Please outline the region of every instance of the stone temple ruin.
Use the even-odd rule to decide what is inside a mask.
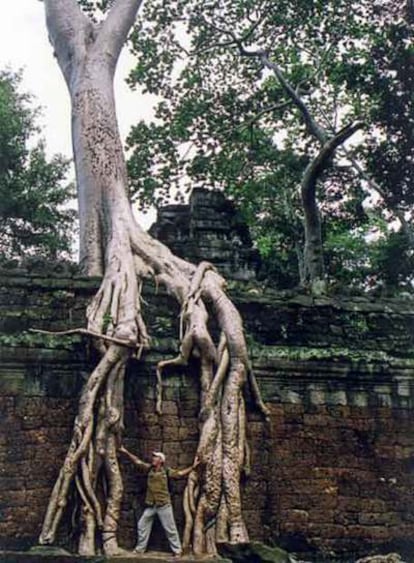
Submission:
[[[188,205],[170,205],[160,208],[158,212],[158,218],[150,230],[150,234],[164,243],[177,255],[195,263],[205,260],[214,264],[224,276],[234,280],[245,281],[253,280],[260,265],[260,256],[253,246],[248,228],[233,204],[225,198],[222,192],[209,190],[201,188],[194,188]]]
[[[232,288],[232,297],[243,318],[253,368],[271,416],[266,423],[253,405],[247,388],[248,437],[252,447],[250,476],[243,487],[243,510],[251,539],[287,549],[302,560],[318,562],[353,561],[366,554],[400,552],[409,563],[414,552],[414,303],[397,299],[377,300],[366,297],[314,297],[304,294],[255,289],[241,283]],[[70,438],[80,390],[94,360],[86,339],[79,335],[57,337],[32,334],[28,329],[63,330],[84,326],[86,304],[99,287],[100,279],[82,277],[74,265],[33,264],[22,267],[3,268],[0,273],[0,560],[17,562],[15,553],[35,546],[49,496]],[[155,414],[155,369],[157,362],[176,353],[179,318],[178,304],[162,291],[155,297],[153,287],[145,288],[146,320],[154,344],[149,353],[129,365],[126,379],[125,422],[127,447],[144,458],[153,450],[163,449],[172,467],[183,467],[192,462],[198,441],[199,384],[193,364],[170,371],[163,384],[163,416]],[[189,206],[167,206],[151,231],[181,255],[196,261],[207,258],[232,279],[253,280],[259,263],[248,234],[231,205],[219,193],[194,190]],[[119,540],[129,550],[135,544],[136,520],[143,508],[145,482],[128,463],[122,465],[125,489]],[[68,506],[58,543],[72,549],[76,538],[70,530],[71,512]],[[178,481],[172,488],[174,508],[180,532],[183,526],[182,486]],[[164,535],[155,526],[149,548],[166,550]]]

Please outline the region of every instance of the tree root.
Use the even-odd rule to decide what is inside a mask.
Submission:
[[[123,429],[123,383],[125,364],[134,353],[139,354],[151,344],[141,312],[143,279],[155,279],[156,284],[162,284],[181,306],[180,333],[180,355],[175,359],[159,363],[157,371],[157,409],[161,411],[161,372],[167,366],[187,363],[192,353],[199,358],[201,394],[199,424],[200,436],[198,450],[202,465],[190,475],[185,494],[187,520],[184,543],[198,553],[215,553],[217,540],[245,542],[248,538],[241,511],[240,478],[246,463],[246,417],[242,390],[249,376],[258,403],[265,412],[253,379],[249,375],[248,357],[240,315],[225,293],[225,282],[210,264],[203,262],[197,267],[175,256],[135,223],[128,198],[127,170],[117,123],[112,86],[115,67],[122,47],[134,22],[141,0],[125,0],[112,3],[106,16],[98,27],[91,22],[75,0],[44,0],[49,34],[61,69],[69,89],[72,106],[72,133],[79,199],[81,261],[89,275],[103,275],[101,286],[87,309],[88,329],[75,329],[62,334],[86,334],[93,337],[101,359],[81,391],[71,442],[51,495],[39,541],[44,544],[52,543],[67,501],[70,486],[76,487],[82,526],[78,550],[85,555],[95,555],[97,537],[107,555],[121,553],[117,540],[117,532],[123,487],[117,456]],[[214,341],[209,329],[209,315],[221,335],[218,343]],[[97,490],[103,491],[104,499],[101,503]]]
[[[201,461],[199,468],[190,473],[184,495],[185,528],[183,541],[184,549],[200,553],[217,554],[217,541],[246,542],[248,537],[241,510],[240,481],[242,472],[248,475],[250,462],[246,433],[246,417],[243,388],[248,378],[257,404],[264,414],[269,415],[250,369],[240,316],[224,291],[224,281],[210,264],[203,262],[197,268],[174,257],[166,248],[140,234],[148,244],[158,246],[145,270],[142,265],[150,255],[150,248],[141,242],[139,254],[132,235],[128,256],[121,261],[119,249],[109,264],[100,289],[88,309],[88,329],[74,329],[53,334],[85,334],[97,339],[102,358],[82,390],[71,443],[51,496],[39,543],[52,543],[65,506],[70,484],[74,481],[81,506],[83,527],[78,550],[85,555],[96,554],[95,535],[100,530],[104,552],[108,555],[120,553],[117,535],[123,489],[117,454],[123,428],[123,381],[125,364],[134,352],[139,355],[150,343],[140,311],[142,278],[150,271],[181,303],[180,327],[181,339],[180,353],[177,357],[159,362],[157,366],[156,407],[158,414],[162,413],[162,372],[168,366],[186,365],[193,353],[199,357],[201,392],[199,419],[200,438],[197,453]],[[214,343],[208,328],[209,314],[213,315],[220,332],[219,342]],[[107,484],[105,507],[98,499],[96,491],[101,480]]]
[[[50,331],[38,329],[29,329],[29,332],[51,335],[56,336],[63,336],[76,334],[80,334],[85,335],[102,340],[106,342],[114,343],[123,346],[137,350],[135,356],[139,359],[142,353],[144,347],[142,344],[138,345],[135,343],[113,337],[86,329],[82,328],[76,328],[63,331]]]
[[[261,394],[257,381],[257,380],[250,366],[248,372],[248,377],[253,397],[254,403],[255,401],[256,407],[261,411],[267,423],[270,419],[270,412],[264,403]]]
[[[241,470],[248,474],[250,470],[250,457],[246,437],[246,416],[242,390],[248,375],[256,402],[265,416],[269,414],[261,398],[257,383],[249,367],[240,318],[236,310],[223,292],[223,285],[211,265],[207,263],[201,263],[193,274],[188,294],[182,303],[180,330],[181,342],[180,354],[173,359],[160,362],[157,367],[157,410],[161,413],[161,372],[167,366],[187,365],[192,350],[196,349],[200,357],[201,375],[200,439],[197,454],[202,461],[201,476],[190,474],[184,494],[183,504],[186,521],[183,540],[184,550],[193,549],[194,553],[217,553],[216,542],[223,538],[235,542],[245,542],[249,538],[241,515],[240,482]],[[221,332],[220,340],[217,346],[213,344],[210,335],[206,335],[207,319],[206,302],[212,303]]]

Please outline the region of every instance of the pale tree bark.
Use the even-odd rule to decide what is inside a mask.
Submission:
[[[103,23],[96,25],[85,16],[75,0],[45,0],[47,24],[50,38],[69,90],[72,108],[72,136],[78,191],[80,222],[80,260],[86,274],[103,276],[101,286],[87,310],[88,334],[103,336],[94,340],[102,357],[82,390],[70,445],[50,498],[40,537],[41,544],[53,543],[72,486],[76,488],[82,516],[79,553],[90,556],[101,550],[109,555],[120,553],[117,535],[123,489],[117,451],[122,439],[124,369],[130,356],[149,346],[149,339],[141,311],[141,289],[144,278],[153,278],[182,304],[180,357],[159,363],[158,380],[166,364],[184,365],[195,351],[200,359],[201,403],[200,414],[200,441],[197,453],[201,461],[199,468],[190,474],[184,497],[186,518],[185,546],[199,553],[215,553],[217,541],[247,542],[248,536],[241,511],[240,488],[241,474],[248,460],[245,407],[242,392],[248,377],[259,406],[266,415],[255,379],[250,371],[241,318],[225,292],[225,282],[210,264],[202,263],[197,267],[175,256],[163,245],[149,236],[134,220],[128,200],[126,167],[116,119],[113,85],[113,78],[120,51],[134,22],[141,0],[115,0]],[[220,342],[214,342],[207,327],[210,309],[221,332]],[[101,481],[105,482],[106,497],[102,503],[97,493]],[[161,411],[161,396],[157,402]]]
[[[323,173],[330,165],[337,149],[358,130],[364,126],[361,122],[352,123],[335,133],[329,131],[316,121],[307,105],[300,95],[298,90],[292,87],[277,64],[269,59],[268,55],[263,52],[251,53],[240,47],[242,54],[249,56],[257,56],[264,67],[272,71],[294,106],[298,109],[309,134],[319,142],[320,148],[316,156],[311,160],[304,173],[301,184],[301,195],[304,217],[304,233],[305,237],[304,254],[304,269],[302,283],[310,287],[313,294],[322,294],[326,292],[326,283],[321,221],[317,195],[317,183]]]
[[[309,135],[319,142],[319,151],[306,168],[301,183],[301,195],[304,218],[304,233],[305,241],[303,255],[303,272],[299,261],[299,266],[301,283],[310,287],[313,293],[324,293],[326,289],[321,221],[316,189],[318,180],[322,174],[331,164],[336,151],[352,134],[364,125],[360,122],[351,123],[337,132],[332,132],[318,122],[313,115],[305,100],[301,97],[299,89],[292,86],[286,78],[279,65],[273,60],[265,50],[256,50],[246,49],[244,45],[246,40],[253,35],[255,29],[266,16],[262,16],[244,33],[243,37],[237,37],[233,30],[222,28],[202,18],[206,25],[220,34],[228,37],[227,41],[209,45],[200,52],[218,47],[225,47],[236,46],[241,56],[259,60],[262,66],[272,72],[285,92],[290,103],[297,108]],[[404,228],[406,222],[402,214],[398,214]],[[360,174],[361,170],[355,166],[355,162],[351,160],[354,169]],[[371,186],[382,195],[377,186],[370,182]],[[279,107],[283,108],[286,104],[282,103]],[[273,111],[277,106],[268,108]]]
[[[316,189],[318,180],[323,172],[329,165],[337,148],[342,144],[359,129],[364,125],[358,122],[344,128],[329,139],[325,141],[316,157],[311,160],[304,173],[301,185],[301,192],[305,221],[304,219],[305,235],[304,264],[305,269],[304,276],[304,281],[311,285],[313,293],[317,294],[326,292],[325,283],[325,276],[323,254],[322,232],[319,209],[317,204]]]

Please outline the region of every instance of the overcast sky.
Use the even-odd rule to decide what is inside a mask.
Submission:
[[[22,67],[24,72],[23,88],[32,92],[43,109],[42,123],[45,127],[45,134],[49,152],[60,152],[70,156],[71,152],[69,99],[64,81],[53,55],[48,39],[45,23],[43,3],[36,0],[3,0],[4,4],[0,21],[0,68],[5,68],[8,64],[14,71]],[[116,79],[116,95],[118,116],[123,139],[128,132],[131,124],[136,123],[140,117],[150,114],[150,105],[147,100],[137,92],[132,92],[124,82],[132,63],[132,57],[128,55],[127,49],[124,49],[118,67]]]
[[[40,121],[46,141],[48,154],[61,153],[72,157],[70,130],[70,117],[69,98],[64,81],[56,61],[53,56],[46,29],[43,3],[38,0],[2,0],[4,4],[0,21],[0,68],[3,69],[8,66],[13,70],[23,69],[23,89],[35,95],[37,105],[42,106],[43,114]],[[124,82],[133,61],[125,48],[118,65],[115,86],[118,118],[122,137],[127,135],[131,125],[141,118],[151,114],[151,104],[148,96],[144,97],[137,92],[132,92]]]

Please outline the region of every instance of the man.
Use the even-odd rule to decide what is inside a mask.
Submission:
[[[182,548],[173,513],[168,483],[169,478],[175,479],[187,476],[190,472],[198,466],[199,462],[197,456],[193,465],[183,470],[170,469],[165,467],[165,455],[161,452],[153,452],[152,457],[151,464],[145,462],[140,459],[128,451],[125,447],[121,446],[118,450],[127,456],[139,470],[147,472],[147,487],[145,501],[145,509],[138,523],[138,540],[134,551],[138,553],[144,553],[147,547],[155,516],[158,516],[165,531],[172,551],[175,557],[180,557],[182,554]]]

